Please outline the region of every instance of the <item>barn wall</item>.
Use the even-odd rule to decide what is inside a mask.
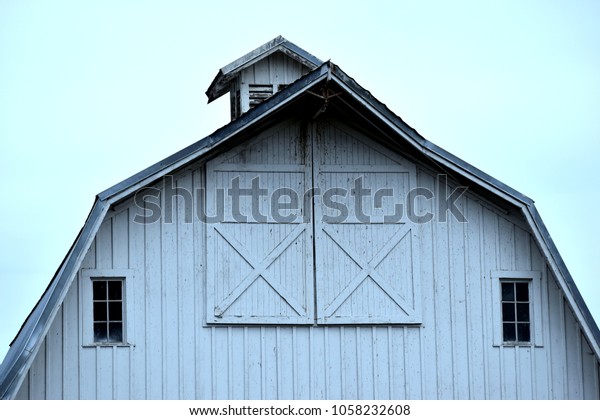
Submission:
[[[132,290],[133,319],[128,319],[131,346],[107,347],[82,346],[81,323],[80,278],[74,281],[20,389],[18,398],[113,399],[346,399],[449,399],[453,398],[492,399],[600,398],[599,365],[535,242],[521,221],[470,192],[459,201],[468,222],[429,223],[420,226],[420,270],[423,325],[417,326],[205,326],[205,302],[206,231],[202,222],[184,223],[184,216],[192,204],[178,198],[174,223],[134,224],[135,206],[131,201],[112,211],[102,225],[84,261],[83,269],[130,269],[135,271]],[[497,270],[533,270],[542,272],[540,312],[543,320],[540,345],[528,347],[494,347],[490,272]],[[177,186],[194,191],[203,185],[204,167],[191,167],[176,175]],[[418,186],[433,188],[434,174],[424,167],[417,172]]]

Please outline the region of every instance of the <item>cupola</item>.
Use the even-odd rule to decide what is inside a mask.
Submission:
[[[320,65],[322,61],[279,35],[272,40],[268,42],[220,69],[206,92],[209,103],[229,92],[231,107],[231,119],[233,120],[259,104]]]

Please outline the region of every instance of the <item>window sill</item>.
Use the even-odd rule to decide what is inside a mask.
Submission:
[[[498,344],[494,344],[493,347],[500,348],[518,348],[520,347],[525,348],[544,347],[540,345],[535,345],[534,343],[530,342],[506,342],[504,343]]]
[[[89,344],[84,344],[80,347],[84,348],[88,348],[107,347],[135,347],[135,345],[131,343],[91,343]]]

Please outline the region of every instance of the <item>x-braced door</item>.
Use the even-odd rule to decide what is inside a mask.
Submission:
[[[321,192],[315,203],[315,247],[317,324],[390,323],[420,323],[419,267],[417,261],[417,227],[406,218],[407,193],[416,186],[416,170],[414,165],[352,129],[339,123],[323,123],[314,130],[314,170],[315,184]]]
[[[312,224],[306,210],[304,194],[312,185],[312,165],[310,159],[310,145],[300,124],[280,124],[245,144],[210,161],[207,165],[207,182],[206,201],[208,218],[217,220],[207,223],[207,323],[310,324],[314,322],[314,284]]]

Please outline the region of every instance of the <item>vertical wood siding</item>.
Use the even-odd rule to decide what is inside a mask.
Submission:
[[[297,399],[320,398],[336,399],[505,398],[600,398],[600,367],[530,233],[520,220],[469,192],[458,202],[469,223],[458,223],[452,216],[448,222],[419,225],[418,243],[422,316],[421,326],[350,325],[322,326],[232,326],[222,325],[206,326],[206,228],[201,222],[185,223],[185,216],[197,211],[199,188],[204,187],[204,168],[196,165],[181,172],[175,178],[176,186],[195,191],[194,203],[176,198],[173,223],[134,224],[135,204],[124,204],[108,215],[85,258],[82,269],[134,269],[132,293],[133,317],[128,320],[131,346],[109,347],[82,346],[80,277],[74,281],[16,396],[22,399],[169,399]],[[540,302],[536,302],[543,324],[534,326],[542,344],[525,347],[495,347],[491,272],[497,270],[530,270],[542,272]],[[435,176],[428,169],[417,169],[417,186],[434,189]],[[338,146],[349,136],[343,129],[329,130]],[[423,201],[418,212],[433,211],[431,201]],[[277,153],[261,156],[276,164]],[[273,137],[277,127],[262,136]]]

